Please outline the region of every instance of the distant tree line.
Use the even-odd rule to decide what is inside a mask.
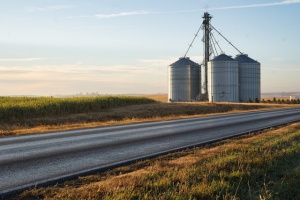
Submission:
[[[275,96],[272,100],[268,99],[267,100],[263,99],[260,102],[258,98],[255,98],[254,101],[250,98],[247,100],[247,103],[261,103],[259,102],[263,103],[267,103],[282,104],[300,104],[300,100],[299,98],[297,99],[291,99],[293,100],[285,99],[276,99]]]
[[[254,101],[250,98],[248,98],[247,103],[254,103],[252,102],[256,103],[260,103],[259,99],[257,98],[254,99]]]

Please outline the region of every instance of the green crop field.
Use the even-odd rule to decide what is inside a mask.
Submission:
[[[64,98],[42,97],[0,97],[0,121],[5,122],[10,121],[14,121],[22,120],[30,118],[49,117],[62,116],[60,115],[72,114],[101,111],[102,109],[106,109],[130,105],[136,105],[141,104],[154,103],[155,101],[151,99],[143,97],[116,96],[115,96],[101,96],[97,97],[82,97]]]

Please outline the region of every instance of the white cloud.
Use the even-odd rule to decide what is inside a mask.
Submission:
[[[29,62],[43,60],[49,59],[44,57],[40,57],[38,58],[0,58],[0,63],[1,61],[8,62],[16,62],[20,61],[25,62]]]
[[[113,14],[101,14],[95,15],[96,18],[101,19],[109,18],[122,17],[128,16],[139,15],[144,15],[151,14],[151,12],[143,11],[134,11],[132,12],[124,12]]]
[[[210,8],[207,10],[220,10],[237,9],[249,8],[264,7],[276,6],[292,4],[296,4],[300,3],[300,0],[283,0],[285,1],[277,2],[268,3],[256,4],[244,5],[236,6],[220,7]]]
[[[27,8],[27,11],[32,12],[43,12],[48,11],[59,10],[63,10],[72,8],[75,6],[67,5],[56,5],[54,6],[38,7],[33,7]]]
[[[122,65],[100,66],[84,66],[80,64],[72,64],[68,65],[62,65],[56,66],[46,65],[42,66],[20,67],[10,67],[0,66],[0,73],[2,77],[2,80],[14,80],[18,79],[27,80],[51,80],[55,79],[74,80],[89,80],[95,78],[108,78],[112,81],[111,77],[115,76],[117,78],[132,76],[146,75],[149,73],[153,73],[153,70],[145,67],[139,67],[131,65]]]
[[[171,64],[175,62],[180,58],[178,57],[167,57],[165,58],[161,58],[145,59],[141,59],[140,62],[143,63],[144,66],[151,67],[167,67]],[[203,56],[199,56],[191,55],[186,57],[190,57],[191,60],[195,62],[200,63],[203,61]]]
[[[147,15],[157,13],[157,12],[140,11],[133,11],[131,12],[123,12],[119,13],[103,14],[89,15],[85,15],[73,17],[67,17],[70,19],[87,18],[91,18],[104,19],[120,17],[124,17],[138,15]]]
[[[165,92],[167,85],[165,81],[167,74],[158,70],[159,69],[143,66],[141,67],[133,65],[121,65],[99,66],[85,66],[84,64],[76,63],[77,64],[62,65],[56,66],[52,65],[24,67],[13,66],[9,67],[4,66],[0,66],[0,75],[1,73],[0,87],[1,95],[44,95],[67,94],[74,94],[82,92],[98,92],[102,94],[107,94],[142,93],[152,93]]]
[[[210,10],[221,10],[238,9],[251,8],[264,7],[279,6],[293,4],[299,4],[300,0],[283,0],[285,1],[267,3],[253,4],[245,5],[233,6],[221,7],[217,7],[205,9],[182,10],[172,11],[163,11],[159,12],[151,11],[136,11],[126,12],[116,13],[106,14],[86,15],[74,17],[69,17],[70,19],[83,18],[89,18],[106,19],[110,18],[123,17],[139,15],[143,15],[160,14],[167,14],[186,13],[197,12],[201,11]]]
[[[120,17],[125,17],[129,16],[142,15],[161,14],[172,14],[181,13],[196,12],[201,11],[200,9],[198,10],[190,10],[172,11],[157,12],[147,11],[137,11],[125,12],[117,13],[103,14],[89,15],[85,15],[74,17],[67,17],[71,19],[86,18],[91,18],[104,19]]]
[[[269,59],[272,61],[270,62],[284,62],[285,60],[285,58],[281,57],[273,57]]]
[[[281,73],[283,72],[287,73],[292,72],[300,72],[300,67],[294,66],[277,67],[276,67],[272,66],[272,68],[268,68],[266,67],[262,68],[262,72],[270,74],[271,73],[280,71]]]
[[[168,57],[166,58],[161,58],[145,59],[141,59],[140,62],[144,65],[150,67],[166,67],[173,63],[177,60],[179,59],[176,57]]]

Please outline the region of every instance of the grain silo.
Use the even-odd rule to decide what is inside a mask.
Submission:
[[[215,57],[215,58],[208,62],[208,69],[207,73],[208,79],[208,97],[210,102],[239,102],[238,75],[238,62],[229,56],[224,54],[220,55]]]
[[[252,59],[245,54],[241,54],[236,56],[235,60],[239,62],[239,100],[242,102],[247,102],[250,98],[254,103],[255,99],[256,99],[260,101],[261,95],[261,80],[260,63]]]
[[[169,66],[169,92],[168,96],[169,102],[187,102],[194,101],[196,100],[198,95],[199,95],[200,85],[200,65],[192,61],[187,57],[183,57],[178,60],[178,61],[174,63]]]
[[[200,85],[201,83],[200,90],[202,95],[204,95],[208,92],[207,91],[206,83],[207,85],[206,80],[207,74],[205,64],[201,65],[201,73],[200,78],[201,76],[201,80]]]

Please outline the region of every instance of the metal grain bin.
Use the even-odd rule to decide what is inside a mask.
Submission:
[[[208,64],[208,93],[209,101],[220,102],[239,102],[238,77],[238,62],[227,55],[222,54],[212,59]]]
[[[241,54],[236,56],[235,60],[239,62],[239,100],[242,102],[247,102],[249,98],[254,102],[256,98],[260,101],[261,97],[261,80],[260,63],[252,59],[245,54]]]
[[[200,85],[201,89],[200,87],[201,94],[206,94],[206,76],[205,65],[201,65],[201,83],[200,81],[201,87]]]
[[[200,65],[192,61],[187,57],[183,57],[178,60],[178,61],[174,63],[169,66],[169,92],[168,96],[169,102],[186,102],[195,101],[197,98],[199,94],[200,86]]]

